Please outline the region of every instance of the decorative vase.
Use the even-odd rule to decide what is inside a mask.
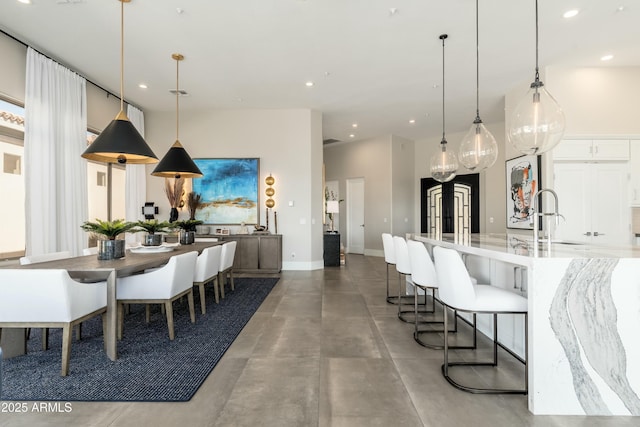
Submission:
[[[162,235],[160,234],[147,234],[148,235],[145,235],[143,246],[158,246],[162,244]]]
[[[177,221],[179,213],[178,212],[177,208],[173,207],[172,207],[170,211],[170,213],[169,222],[173,222]]]
[[[184,245],[193,244],[195,241],[195,232],[193,231],[189,231],[181,230],[180,233],[180,244]]]
[[[121,258],[125,256],[125,240],[98,240],[98,255],[97,253],[98,260],[110,260],[117,259]]]

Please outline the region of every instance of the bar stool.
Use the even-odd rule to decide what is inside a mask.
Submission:
[[[527,394],[528,390],[527,354],[528,350],[527,309],[527,299],[515,293],[494,286],[478,284],[474,286],[459,254],[454,250],[436,246],[433,250],[434,259],[437,276],[439,297],[444,306],[458,311],[472,313],[491,313],[493,317],[493,362],[448,362],[448,323],[446,315],[444,321],[444,363],[442,367],[442,373],[449,383],[461,390],[473,393],[496,394],[500,393],[509,394]],[[469,387],[458,383],[449,376],[449,368],[456,366],[497,366],[498,358],[497,351],[498,341],[497,318],[498,314],[524,314],[525,335],[524,360],[517,359],[524,364],[525,372],[525,384],[523,389],[501,389]]]
[[[408,323],[412,321],[411,319],[405,316],[405,314],[414,313],[414,310],[403,310],[402,306],[407,304],[402,303],[402,297],[413,297],[410,295],[406,295],[406,284],[405,287],[405,295],[402,295],[403,275],[406,279],[407,275],[410,279],[403,282],[408,283],[414,287],[414,296],[413,294],[414,305],[418,304],[417,300],[419,297],[417,294],[417,290],[410,276],[412,273],[406,239],[398,236],[393,236],[394,252],[395,252],[396,262],[395,266],[398,273],[398,295],[397,299],[398,303],[398,316],[400,320]],[[417,323],[419,320],[417,316],[417,307],[415,310],[416,313],[413,322]],[[427,296],[425,293],[425,308],[426,310]]]

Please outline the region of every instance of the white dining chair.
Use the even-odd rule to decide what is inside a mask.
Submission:
[[[106,313],[107,297],[106,282],[81,283],[71,279],[67,270],[57,269],[0,269],[0,328],[58,328],[62,328],[62,361],[61,376],[68,376],[72,337],[72,327],[95,316]],[[103,334],[106,326],[105,318],[103,315]]]
[[[233,240],[225,243],[222,246],[221,259],[219,275],[219,281],[221,297],[225,298],[225,286],[228,277],[230,284],[231,291],[235,289],[234,284],[234,276],[233,267],[237,245],[237,241]]]
[[[119,325],[118,336],[122,339],[123,322],[123,308],[124,304],[146,304],[146,321],[149,322],[149,304],[162,304],[165,309],[170,341],[175,338],[172,302],[186,295],[188,302],[191,322],[195,324],[195,315],[193,291],[194,276],[198,251],[193,251],[171,257],[166,265],[150,272],[126,277],[118,278],[117,285],[118,319]]]
[[[19,259],[20,264],[23,265],[52,261],[69,258],[71,257],[70,251],[60,251],[58,252],[49,252],[51,253],[24,256]],[[47,351],[48,347],[48,343],[49,333],[48,328],[42,328],[42,349]],[[77,334],[77,338],[80,339],[81,333],[81,325],[78,325]],[[31,328],[27,328],[27,337],[29,337],[31,332]]]
[[[206,314],[205,291],[205,285],[209,283],[213,283],[215,303],[219,303],[219,292],[218,275],[220,267],[222,247],[222,245],[209,247],[204,249],[197,259],[194,276],[194,282],[193,284],[199,288],[201,311],[202,314]]]
[[[24,256],[19,259],[20,264],[23,265],[52,261],[62,259],[70,258],[71,256],[70,251],[61,251],[57,252],[54,252],[43,254]]]
[[[459,311],[473,314],[486,313],[492,314],[493,320],[493,360],[489,362],[449,362],[448,323],[447,316],[444,317],[444,363],[442,367],[442,373],[449,383],[461,390],[473,393],[485,393],[526,394],[528,390],[528,380],[527,363],[528,341],[527,321],[528,307],[527,299],[516,293],[494,286],[483,284],[474,285],[458,252],[454,250],[436,246],[433,250],[434,259],[439,287],[438,292],[440,299],[444,306]],[[524,365],[524,387],[520,389],[475,387],[464,385],[452,378],[448,372],[451,367],[465,366],[470,367],[489,366],[496,367],[498,363],[498,314],[520,314],[524,316],[524,359],[520,360]]]

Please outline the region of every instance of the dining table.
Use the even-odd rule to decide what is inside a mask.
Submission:
[[[148,269],[158,268],[167,263],[172,256],[193,251],[200,253],[208,247],[219,245],[225,242],[211,242],[207,241],[184,245],[171,245],[167,244],[155,250],[151,247],[127,248],[125,257],[111,260],[99,260],[97,255],[86,255],[57,260],[10,267],[22,269],[65,269],[73,279],[81,281],[91,287],[91,282],[106,281],[107,285],[107,309],[106,313],[107,321],[105,340],[105,347],[108,358],[114,361],[118,359],[117,344],[117,278],[124,277],[143,272]]]

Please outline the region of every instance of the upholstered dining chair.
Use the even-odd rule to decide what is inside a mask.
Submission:
[[[188,302],[191,322],[195,324],[195,314],[193,292],[193,284],[198,252],[194,251],[186,253],[172,256],[164,266],[152,271],[136,275],[118,278],[117,283],[118,320],[119,324],[118,337],[122,339],[124,304],[146,304],[146,321],[149,322],[150,312],[150,304],[162,304],[165,310],[170,341],[175,339],[172,302],[186,294]]]
[[[527,299],[518,294],[499,287],[483,284],[474,285],[458,252],[452,249],[435,246],[433,250],[434,260],[439,288],[438,293],[441,301],[445,306],[455,310],[474,314],[485,313],[493,314],[493,360],[488,362],[477,361],[471,362],[449,362],[448,325],[447,316],[444,317],[444,363],[442,367],[442,373],[449,383],[461,390],[473,393],[487,393],[526,394],[528,390],[527,356],[528,348],[527,324],[528,304]],[[462,384],[452,378],[449,373],[449,368],[464,366],[470,367],[487,366],[496,367],[498,363],[498,314],[519,314],[524,315],[524,357],[521,361],[524,365],[524,387],[520,389],[506,388],[495,388],[473,387]]]
[[[205,293],[205,285],[212,282],[214,289],[215,302],[219,304],[219,294],[218,273],[220,268],[222,245],[218,245],[206,248],[205,248],[197,258],[193,284],[199,288],[201,311],[202,314],[206,314]]]
[[[24,256],[19,259],[20,264],[24,265],[52,261],[69,258],[71,257],[70,251],[60,251],[58,252],[52,252],[43,254]],[[42,349],[47,351],[48,347],[48,328],[42,328]],[[81,326],[82,325],[78,324],[77,334],[77,338],[80,339],[81,333]],[[27,336],[28,338],[31,332],[30,328],[27,328]]]
[[[62,259],[70,258],[71,256],[70,251],[61,251],[59,252],[54,252],[43,254],[24,256],[19,259],[20,264],[23,265],[44,262],[57,260]]]
[[[65,269],[0,269],[0,333],[2,328],[62,328],[62,361],[61,376],[68,376],[72,337],[72,328],[81,322],[106,312],[107,297],[106,282],[82,283],[73,280]],[[103,315],[103,335],[107,320]]]
[[[230,286],[231,290],[234,290],[234,277],[233,266],[237,244],[237,240],[227,242],[222,245],[221,259],[219,275],[219,281],[221,297],[225,298],[225,285],[229,277]]]

